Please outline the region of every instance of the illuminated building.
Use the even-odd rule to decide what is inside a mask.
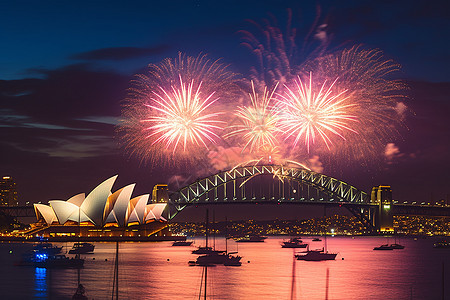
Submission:
[[[122,234],[131,226],[135,226],[130,235],[135,235],[140,234],[140,229],[153,232],[155,226],[163,228],[166,226],[166,220],[162,215],[166,207],[167,203],[148,203],[149,198],[148,194],[142,195],[132,198],[132,195],[135,184],[129,185],[111,193],[112,187],[117,177],[117,175],[106,180],[91,191],[86,197],[84,193],[75,195],[66,201],[62,200],[53,200],[49,201],[49,205],[41,204],[34,204],[36,216],[44,231],[38,233],[45,235],[59,235],[79,233],[85,235],[116,234]]]
[[[379,227],[380,231],[393,231],[393,216],[391,208],[392,202],[392,190],[390,186],[381,186],[376,187],[376,186],[372,188],[371,198],[371,202],[379,204]]]
[[[18,199],[17,195],[16,184],[12,178],[13,177],[5,176],[0,180],[0,205],[5,206],[17,206],[18,204]]]
[[[166,184],[156,184],[153,189],[152,194],[152,202],[161,203],[167,203],[169,198],[168,195],[168,185]]]

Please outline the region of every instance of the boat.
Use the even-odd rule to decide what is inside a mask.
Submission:
[[[30,266],[42,268],[82,268],[84,264],[84,260],[78,257],[72,258],[67,257],[61,254],[55,255],[47,255],[46,253],[38,252],[33,252],[35,253],[25,255],[21,261],[16,265],[23,266]]]
[[[191,246],[193,242],[191,241],[174,241],[172,244],[172,246]]]
[[[206,246],[202,247],[199,247],[191,252],[193,254],[198,254],[200,255],[205,254],[218,253],[222,253],[225,251],[214,250],[212,247]]]
[[[395,244],[391,244],[390,247],[393,249],[403,249],[406,247],[400,244],[394,243]]]
[[[60,253],[62,249],[62,245],[61,247],[53,246],[51,243],[47,242],[40,242],[36,244],[34,244],[32,251],[35,251],[40,253],[44,253],[48,255],[56,255]]]
[[[74,295],[72,296],[72,300],[87,300],[88,298],[85,294],[86,292],[84,286],[80,283],[79,283],[76,291]]]
[[[267,237],[263,236],[255,235],[249,236],[248,234],[247,236],[241,237],[235,239],[236,242],[264,242]]]
[[[436,248],[450,248],[450,242],[449,242],[445,240],[440,240],[433,244],[433,247]]]
[[[397,237],[394,232],[394,243],[389,246],[392,247],[394,249],[404,249],[405,247],[405,246],[398,243],[397,242]]]
[[[313,241],[323,241],[319,238],[315,238],[313,239],[311,240]]]
[[[305,248],[309,245],[307,243],[303,243],[303,241],[298,237],[296,238],[292,238],[287,241],[283,241],[281,244],[281,247],[284,248]]]
[[[311,261],[314,261],[335,260],[337,253],[329,253],[327,250],[327,237],[328,236],[324,235],[324,246],[322,249],[310,250],[308,245],[306,251],[295,254],[296,259],[298,260]],[[326,206],[324,206],[324,216],[326,216]]]
[[[222,264],[226,266],[240,266],[241,264],[240,259],[241,261],[241,256],[237,255],[231,255],[235,253],[211,253],[209,254],[204,255],[197,257],[197,258],[195,262],[196,265],[205,266]]]
[[[330,253],[323,248],[322,249],[310,250],[308,249],[307,251],[298,253],[294,256],[298,259],[296,260],[313,261],[336,260],[335,259],[338,253]]]
[[[391,250],[395,249],[390,245],[386,244],[384,244],[377,247],[374,247],[373,250]]]
[[[71,254],[82,254],[93,253],[95,247],[93,244],[85,242],[78,242],[74,244],[72,248],[68,253]]]

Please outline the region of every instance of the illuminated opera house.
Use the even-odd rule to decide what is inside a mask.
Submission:
[[[135,184],[131,184],[111,193],[117,175],[104,181],[91,191],[86,197],[84,193],[75,195],[66,201],[62,200],[49,200],[48,205],[42,204],[34,204],[37,220],[29,234],[35,234],[54,237],[61,236],[78,236],[78,235],[95,237],[122,236],[148,236],[156,233],[167,226],[167,221],[162,215],[166,207],[168,198],[167,185],[159,184],[155,186],[152,194],[154,199],[150,199],[150,194],[144,194],[131,199]]]

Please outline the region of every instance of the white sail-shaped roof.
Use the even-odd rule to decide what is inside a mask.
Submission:
[[[139,222],[141,225],[144,221],[145,213],[146,206],[149,198],[149,194],[145,194],[134,198],[130,200],[130,202],[128,206],[126,224],[133,222]]]
[[[74,204],[67,201],[57,200],[52,200],[48,202],[54,211],[58,219],[58,222],[62,225],[66,222],[73,213],[75,211],[79,211],[80,207]]]
[[[80,207],[85,199],[85,193],[81,193],[74,196],[66,201],[74,204],[79,207]]]
[[[94,223],[94,222],[84,211],[80,209],[79,211],[78,209],[72,212],[72,214],[67,219],[75,222],[90,222]]]
[[[121,189],[114,193],[119,193],[118,197],[113,209],[116,220],[120,228],[121,227],[125,225],[125,223],[127,210],[129,201],[130,201],[133,190],[135,186],[135,184],[131,184]]]
[[[49,205],[39,204],[34,205],[37,218],[44,218],[46,223],[50,225],[54,222],[58,222],[62,225],[68,221],[81,222],[90,222],[95,225],[102,226],[108,223],[116,223],[119,227],[123,227],[130,223],[137,223],[143,224],[151,220],[165,220],[162,214],[167,204],[165,203],[156,203],[147,205],[150,195],[146,194],[131,199],[135,184],[128,185],[113,193],[111,193],[112,186],[117,178],[117,175],[106,180],[91,191],[87,197],[82,193],[75,195],[66,201],[60,200],[53,200],[49,201]]]
[[[161,219],[165,221],[165,220],[166,219],[161,216],[167,204],[165,203],[159,203],[155,204],[152,204],[146,205],[146,209],[147,213],[145,220],[146,221],[153,219],[159,220]]]
[[[105,205],[107,201],[108,197],[111,193],[112,187],[118,175],[116,175],[106,180],[95,188],[86,198],[81,206],[81,210],[87,215],[88,215],[95,225],[102,225],[102,222]]]
[[[58,221],[58,220],[54,211],[50,206],[42,204],[34,204],[35,212],[38,219],[39,219],[39,215],[40,215],[44,218],[45,222],[49,225],[53,223],[54,221]]]

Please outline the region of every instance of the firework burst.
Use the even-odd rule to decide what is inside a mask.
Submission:
[[[265,87],[262,94],[258,94],[255,89],[253,82],[251,82],[252,89],[252,93],[248,94],[252,105],[243,107],[244,106],[239,107],[235,114],[240,123],[231,127],[233,131],[226,135],[225,137],[238,136],[244,140],[243,150],[248,149],[252,152],[257,152],[263,149],[272,149],[276,147],[277,143],[277,138],[276,136],[278,132],[277,126],[278,120],[278,114],[273,106],[271,106],[271,101],[276,88],[271,92]]]
[[[206,141],[213,143],[220,137],[214,132],[220,129],[218,125],[222,122],[216,119],[221,113],[215,113],[205,114],[205,110],[219,99],[212,99],[214,92],[202,100],[200,89],[201,89],[201,82],[194,91],[194,79],[188,84],[184,84],[180,75],[179,86],[171,86],[171,90],[167,91],[160,87],[160,92],[154,92],[154,97],[151,98],[154,104],[145,105],[150,108],[149,113],[152,116],[152,110],[156,114],[141,122],[150,123],[146,130],[149,134],[145,137],[153,140],[152,145],[160,142],[164,143],[166,149],[170,149],[175,153],[181,142],[184,152],[189,145],[198,145],[202,144],[205,148],[208,148]]]
[[[399,115],[396,108],[400,101],[405,101],[405,91],[409,88],[402,80],[392,79],[394,74],[400,70],[400,65],[391,60],[385,58],[381,50],[373,49],[365,49],[359,45],[320,57],[305,63],[304,72],[314,71],[314,77],[323,81],[338,78],[336,83],[338,91],[347,90],[348,101],[353,104],[352,115],[356,116],[358,121],[358,135],[352,134],[347,135],[345,140],[336,140],[333,155],[349,158],[353,160],[362,161],[372,160],[381,154],[386,144],[399,137],[399,130],[404,127],[403,116]],[[321,156],[327,153],[322,151]]]
[[[205,156],[209,147],[220,139],[219,133],[221,122],[220,117],[224,107],[220,102],[226,102],[238,89],[236,84],[237,80],[234,73],[227,71],[227,67],[217,61],[209,61],[204,54],[197,57],[191,57],[180,54],[177,59],[166,59],[159,64],[151,64],[145,73],[136,75],[128,94],[122,106],[122,116],[117,131],[122,146],[129,155],[140,158],[141,162],[166,163],[170,165],[192,162]]]
[[[302,138],[309,154],[310,146],[316,142],[317,136],[321,139],[329,149],[335,136],[345,140],[344,131],[358,132],[352,128],[357,118],[349,112],[355,105],[348,102],[348,97],[345,90],[339,93],[333,93],[333,88],[336,81],[327,87],[325,82],[316,90],[313,84],[312,74],[309,75],[309,83],[303,83],[299,76],[295,83],[294,89],[285,85],[285,93],[278,95],[278,104],[283,111],[280,121],[280,129],[285,133],[285,139],[293,138],[293,146],[295,147]]]

